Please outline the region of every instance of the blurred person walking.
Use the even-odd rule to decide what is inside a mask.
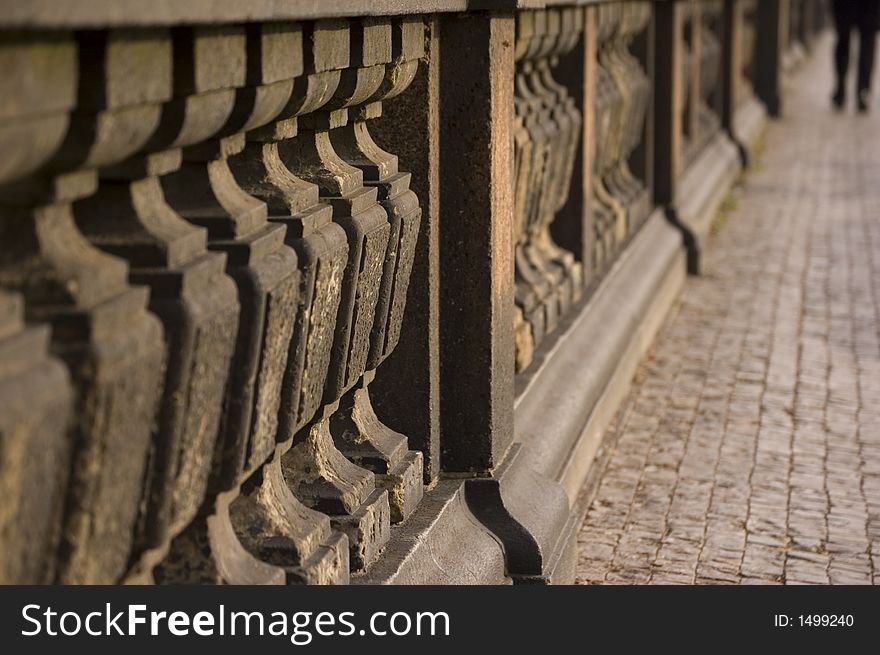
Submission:
[[[847,71],[850,58],[850,39],[853,29],[859,29],[859,48],[857,90],[857,104],[859,111],[865,112],[869,109],[871,81],[875,55],[875,42],[876,32],[880,23],[880,0],[833,0],[833,11],[837,36],[837,42],[835,52],[835,62],[837,78],[837,84],[833,98],[834,106],[838,109],[843,108],[846,98],[846,83]]]

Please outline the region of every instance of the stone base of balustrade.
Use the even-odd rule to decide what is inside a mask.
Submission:
[[[739,149],[724,131],[718,131],[706,144],[682,176],[675,203],[669,210],[669,218],[682,230],[688,252],[688,271],[695,274],[700,272],[700,258],[705,249],[705,242],[709,235],[712,223],[722,202],[741,172],[742,167]]]
[[[569,501],[559,483],[534,469],[531,463],[531,451],[517,442],[511,448],[501,465],[494,470],[491,477],[468,480],[465,487],[465,496],[472,512],[502,543],[507,571],[516,583],[573,583],[573,568],[564,565],[571,558],[565,555],[572,547],[565,530],[569,517]]]
[[[351,584],[458,584],[510,584],[513,580],[507,575],[503,548],[498,539],[472,514],[465,497],[465,479],[444,479],[426,492],[415,512],[403,524],[391,526],[391,537],[381,557],[365,573],[351,575]]]
[[[352,575],[351,582],[355,584],[569,584],[574,581],[576,558],[576,535],[582,517],[571,510],[569,498],[559,481],[537,470],[531,465],[532,451],[522,444],[514,444],[501,464],[490,477],[444,480],[426,494],[415,513],[401,525],[391,527],[391,538],[382,555],[364,574]]]
[[[750,96],[747,100],[743,101],[736,110],[733,117],[733,128],[737,144],[740,149],[743,166],[749,166],[754,160],[756,156],[756,149],[767,125],[768,118],[766,108],[756,97]]]
[[[534,365],[520,377],[516,409],[517,441],[489,478],[445,479],[426,492],[416,511],[402,524],[391,526],[391,537],[381,557],[364,573],[352,575],[353,584],[565,584],[573,582],[576,560],[576,535],[583,516],[581,493],[603,433],[628,390],[633,375],[678,294],[686,276],[686,252],[681,231],[669,223],[661,210],[654,210],[591,296],[574,306],[557,331],[536,351]],[[588,355],[593,365],[585,376],[582,363]]]
[[[681,231],[668,222],[660,209],[653,211],[590,297],[574,308],[554,337],[537,351],[533,367],[519,378],[515,415],[517,438],[522,445],[521,458],[527,460],[532,475],[563,490],[569,514],[562,523],[549,511],[537,516],[541,525],[528,525],[532,534],[542,534],[546,542],[556,540],[555,552],[548,559],[547,571],[541,576],[523,575],[515,580],[520,583],[537,582],[564,583],[573,580],[575,539],[584,511],[581,493],[588,478],[604,432],[628,392],[633,375],[682,288],[686,275],[686,252]],[[592,365],[584,371],[582,363],[588,357]]]
[[[637,367],[672,306],[685,280],[687,255],[682,232],[671,224],[661,210],[654,210],[592,294],[572,308],[560,327],[537,349],[533,366],[519,376],[515,416],[517,440],[490,478],[446,479],[427,492],[417,510],[403,524],[391,527],[391,537],[381,557],[364,573],[351,576],[354,584],[567,584],[574,581],[577,533],[585,509],[582,494],[603,433],[627,393]],[[593,364],[586,375],[581,364],[588,357]]]
[[[47,326],[25,327],[22,300],[0,293],[0,447],[0,476],[4,507],[0,521],[0,584],[51,583],[54,572],[53,555],[57,546],[67,471],[70,464],[70,443],[65,424],[71,412],[72,396],[68,373],[59,361],[49,356],[49,330]]]

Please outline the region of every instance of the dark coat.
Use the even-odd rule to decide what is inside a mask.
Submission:
[[[880,26],[880,0],[833,0],[832,5],[834,16],[838,29],[850,29],[857,28],[863,32],[871,30],[877,31]]]

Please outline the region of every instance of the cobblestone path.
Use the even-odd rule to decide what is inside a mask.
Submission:
[[[606,434],[596,490],[579,535],[579,583],[770,583],[847,584],[880,582],[880,229],[880,101],[870,116],[830,111],[831,69],[830,42],[825,41],[789,84],[785,121],[770,126],[759,166],[751,172],[710,247],[705,276],[689,279],[684,293],[639,371],[632,392]]]

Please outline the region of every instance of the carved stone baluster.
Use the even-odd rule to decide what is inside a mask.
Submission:
[[[717,133],[720,128],[720,118],[715,109],[713,101],[715,92],[718,87],[721,75],[721,44],[717,35],[717,26],[722,8],[721,3],[714,0],[710,0],[701,3],[700,14],[701,25],[700,38],[700,67],[698,120],[701,147],[706,145],[713,135]]]
[[[626,19],[630,5],[621,3],[612,5],[611,34],[605,46],[599,51],[600,61],[614,87],[614,96],[615,100],[610,127],[609,144],[609,162],[603,176],[604,187],[620,202],[624,209],[623,223],[618,226],[618,239],[622,241],[629,231],[628,218],[626,209],[633,196],[633,190],[622,173],[625,135],[630,121],[633,104],[632,92],[628,83],[626,66],[623,62],[622,52],[625,48],[626,34]]]
[[[73,443],[67,434],[73,393],[66,368],[56,359],[49,356],[50,333],[47,325],[24,326],[25,309],[22,296],[2,291],[6,256],[3,251],[17,250],[23,245],[6,238],[4,208],[0,206],[0,379],[0,494],[4,501],[0,514],[0,584],[50,583],[55,575],[57,546],[61,530],[61,519]],[[26,41],[7,37],[0,38],[0,68],[8,72],[0,82],[0,93],[5,99],[0,110],[0,151],[5,152],[0,165],[0,185],[22,177],[46,162],[66,135],[69,110],[75,105],[75,47],[68,35],[38,35]],[[41,61],[49,65],[37,70]],[[38,85],[26,84],[38,80]]]
[[[242,152],[230,158],[229,163],[236,180],[244,190],[267,204],[269,220],[287,226],[286,241],[297,253],[300,271],[300,303],[302,310],[298,315],[288,356],[279,419],[279,441],[286,441],[312,418],[320,406],[329,363],[336,315],[340,297],[342,271],[347,260],[348,245],[344,230],[332,221],[332,206],[320,200],[318,186],[295,175],[279,157],[279,143],[295,137],[298,131],[297,116],[323,106],[332,96],[339,82],[340,70],[348,62],[348,40],[335,39],[335,30],[321,28],[317,30],[318,55],[312,58],[313,46],[303,51],[300,25],[287,25],[281,27],[259,26],[260,33],[251,33],[248,38],[261,46],[263,59],[292,55],[306,64],[305,74],[294,78],[281,111],[266,126],[248,131],[246,145]],[[255,89],[258,97],[275,87],[270,67],[261,73],[267,81]],[[292,43],[284,43],[286,36],[296,34]]]
[[[650,16],[650,6],[645,3],[627,3],[623,7],[613,44],[609,49],[605,60],[608,71],[622,99],[619,137],[615,144],[617,161],[605,178],[608,186],[626,210],[626,235],[631,234],[647,216],[650,202],[644,184],[633,175],[629,166],[629,159],[643,139],[650,89],[650,84],[638,61],[629,50],[634,36],[645,28]]]
[[[543,308],[543,330],[533,328],[534,346],[538,345],[545,335],[557,327],[561,309],[570,305],[571,291],[566,279],[564,268],[552,261],[537,243],[545,216],[545,208],[552,203],[553,187],[565,150],[560,144],[560,127],[548,106],[548,99],[535,90],[536,62],[548,54],[554,40],[549,35],[548,11],[534,11],[519,16],[520,38],[526,42],[526,51],[518,63],[515,81],[515,93],[523,100],[520,106],[526,110],[526,125],[532,140],[531,190],[525,212],[525,232],[519,248],[524,277],[533,279],[532,285],[539,295]],[[539,84],[539,91],[545,91]]]
[[[595,114],[596,128],[596,147],[592,188],[594,202],[595,248],[594,259],[597,270],[602,271],[610,262],[614,253],[624,238],[626,225],[626,210],[606,186],[606,178],[617,162],[613,139],[619,115],[620,93],[608,70],[608,55],[617,27],[618,8],[613,5],[599,5],[598,10],[598,19]]]
[[[406,437],[385,425],[376,417],[369,395],[369,384],[375,378],[376,370],[393,350],[399,339],[421,217],[418,199],[409,188],[411,174],[398,170],[398,157],[379,148],[369,133],[367,121],[381,116],[382,102],[401,94],[409,85],[417,71],[420,58],[424,56],[424,25],[420,17],[396,19],[392,26],[391,61],[385,65],[385,78],[378,90],[362,106],[349,108],[349,121],[344,127],[331,131],[331,142],[341,158],[362,171],[365,186],[379,189],[379,202],[386,212],[390,223],[389,241],[385,256],[365,372],[358,383],[341,397],[339,410],[331,416],[330,429],[337,446],[349,460],[375,473],[378,484],[388,491],[392,523],[400,523],[415,510],[423,494],[422,453],[409,450]],[[352,27],[362,43],[370,43],[372,27],[367,21]],[[361,65],[367,65],[369,60],[362,58]]]
[[[551,69],[558,64],[558,58],[570,52],[580,41],[584,17],[583,10],[576,8],[567,8],[553,13],[559,22],[559,32],[550,55],[537,63],[537,72],[540,84],[552,94],[555,111],[569,118],[569,127],[565,137],[566,141],[562,145],[565,151],[561,172],[557,179],[558,185],[557,193],[553,197],[554,203],[548,206],[555,212],[561,209],[567,200],[573,182],[572,177],[575,161],[578,150],[582,117],[566,87],[555,80]]]
[[[526,219],[526,207],[531,191],[529,182],[532,175],[531,169],[533,160],[532,145],[528,130],[524,123],[524,111],[521,106],[524,101],[515,96],[515,121],[513,127],[514,149],[514,213],[515,275],[515,297],[514,318],[516,371],[524,370],[532,361],[536,338],[543,337],[544,327],[544,311],[531,280],[531,267],[522,255],[522,245],[525,239]]]
[[[550,324],[555,323],[555,302],[551,301],[552,282],[531,260],[526,250],[536,206],[541,191],[546,159],[544,140],[545,131],[534,108],[537,102],[526,83],[525,76],[518,71],[516,76],[514,101],[516,121],[514,128],[515,188],[514,204],[515,274],[515,298],[516,370],[523,370],[531,363],[533,352],[547,330],[547,313],[551,313]],[[535,45],[535,12],[520,12],[517,16],[517,37],[515,53],[518,68],[526,61]]]
[[[559,318],[580,295],[583,284],[583,268],[572,253],[559,247],[552,238],[550,228],[558,210],[564,205],[569,192],[580,135],[581,116],[567,90],[553,79],[552,69],[557,63],[557,57],[571,50],[579,39],[583,17],[580,9],[550,10],[522,12],[517,16],[515,99],[514,156],[516,164],[515,217],[516,298],[517,308],[515,329],[517,336],[516,359],[517,370],[522,370],[530,363],[533,351],[547,333],[555,329]]]
[[[129,561],[156,403],[161,392],[164,355],[161,324],[146,310],[148,290],[127,285],[127,263],[93,248],[76,227],[70,202],[94,193],[97,183],[94,167],[112,164],[138,150],[158,127],[160,111],[154,101],[164,101],[166,90],[160,80],[170,62],[162,33],[147,31],[134,38],[83,33],[90,41],[78,51],[72,38],[51,36],[30,46],[11,44],[16,57],[16,66],[41,92],[79,95],[68,124],[65,101],[47,108],[46,116],[22,126],[12,125],[25,139],[29,129],[49,118],[62,118],[60,132],[50,126],[31,142],[49,147],[42,154],[51,157],[42,174],[0,188],[0,242],[10,246],[0,249],[0,286],[17,290],[24,297],[26,319],[52,325],[51,351],[68,364],[75,392],[69,436],[72,455],[55,579],[67,583],[111,583],[120,580]],[[28,86],[13,85],[19,95]],[[78,94],[76,84],[78,63],[80,71]]]
[[[298,275],[296,252],[284,244],[285,225],[267,222],[267,204],[242,190],[229,168],[228,158],[241,152],[245,146],[245,130],[262,125],[283,107],[272,93],[266,101],[256,102],[256,94],[229,89],[235,104],[218,137],[183,149],[184,162],[180,170],[163,178],[163,188],[170,203],[183,218],[208,230],[208,249],[227,253],[227,273],[235,280],[243,310],[221,426],[214,482],[225,489],[267,461],[275,450],[281,389],[294,322],[289,317],[297,309]],[[193,30],[193,34],[178,34],[175,41],[180,50],[178,61],[192,51],[197,79],[204,68],[206,78],[212,60],[222,52],[214,34]],[[245,36],[242,28],[240,51],[224,53],[228,62],[224,69],[231,79],[204,81],[208,87],[185,100],[194,104],[212,94],[214,86],[245,87]],[[301,61],[293,57],[282,63],[287,82],[301,72]]]
[[[649,216],[652,204],[650,192],[646,187],[645,181],[634,176],[629,167],[629,161],[637,149],[642,145],[646,135],[646,120],[652,94],[651,83],[639,60],[631,51],[632,42],[638,36],[643,34],[650,23],[652,11],[651,3],[639,2],[632,5],[628,30],[627,46],[624,51],[625,63],[629,69],[629,77],[635,99],[635,105],[627,133],[629,138],[625,146],[624,170],[629,176],[636,189],[636,196],[630,208],[630,222],[634,229],[640,227]]]
[[[558,110],[552,92],[545,88],[541,80],[540,67],[553,52],[560,29],[559,14],[553,10],[531,11],[534,29],[531,37],[529,50],[517,71],[517,90],[525,98],[541,129],[536,152],[541,153],[541,174],[533,195],[533,205],[529,208],[527,237],[524,246],[525,253],[534,267],[540,271],[549,283],[551,291],[547,302],[553,303],[545,309],[547,333],[555,329],[560,315],[570,303],[571,295],[570,280],[566,278],[564,268],[548,257],[548,253],[540,247],[538,241],[544,225],[552,220],[558,181],[568,148],[564,141],[572,119],[564,112]]]
[[[637,3],[628,2],[621,5],[616,33],[608,53],[609,61],[609,72],[620,93],[622,116],[617,146],[616,164],[607,177],[612,180],[619,198],[627,210],[627,235],[631,234],[633,229],[630,207],[640,189],[640,185],[634,178],[629,168],[628,160],[630,153],[629,146],[633,124],[636,119],[638,110],[637,80],[630,64],[629,46],[632,39],[632,25]]]
[[[242,191],[232,176],[225,158],[243,148],[244,136],[237,131],[260,105],[236,92],[245,82],[245,28],[180,28],[174,31],[174,99],[164,107],[169,129],[151,142],[152,147],[185,146],[183,166],[160,180],[167,200],[182,217],[207,229],[208,249],[226,253],[226,270],[238,288],[241,311],[233,360],[222,408],[219,437],[214,452],[202,453],[212,459],[208,506],[197,520],[188,524],[185,535],[177,535],[180,525],[144,556],[134,574],[148,579],[155,564],[167,554],[168,539],[175,538],[173,549],[157,572],[161,582],[205,580],[254,583],[284,580],[283,570],[264,566],[247,554],[235,538],[228,516],[228,504],[238,493],[238,483],[274,454],[280,389],[292,327],[289,314],[296,309],[297,275],[295,252],[283,245],[284,227],[267,223],[265,204]],[[181,553],[194,542],[205,541],[209,548],[191,548],[183,570]],[[281,108],[275,93],[263,102]],[[229,578],[209,574],[222,569]],[[211,534],[223,534],[222,538],[212,539]],[[228,136],[210,140],[215,134]]]
[[[532,237],[533,245],[551,265],[562,271],[562,279],[559,284],[559,312],[563,315],[580,296],[583,283],[582,265],[574,259],[574,255],[556,245],[549,231],[557,212],[565,203],[570,190],[576,155],[580,143],[581,115],[566,88],[554,80],[551,69],[558,63],[558,57],[570,51],[576,44],[582,28],[583,13],[578,9],[540,11],[546,18],[540,53],[535,59],[529,82],[534,93],[542,99],[544,106],[556,128],[550,143],[552,166],[546,179],[539,219]]]
[[[0,492],[3,502],[0,512],[0,584],[51,583],[54,574],[56,549],[60,532],[60,518],[70,462],[71,443],[66,433],[73,395],[67,371],[61,363],[48,355],[49,331],[46,326],[25,327],[23,303],[20,296],[0,291]],[[4,248],[15,248],[18,244],[4,242]]]
[[[226,256],[206,250],[206,230],[188,224],[167,204],[159,178],[178,169],[182,161],[178,145],[200,140],[216,131],[228,112],[233,98],[227,90],[210,96],[202,113],[173,103],[156,106],[161,112],[160,124],[145,149],[155,150],[103,169],[98,193],[73,205],[78,226],[93,244],[130,262],[129,281],[151,287],[150,309],[159,316],[165,328],[168,351],[164,393],[152,443],[150,464],[145,484],[145,507],[137,529],[137,546],[147,551],[167,549],[171,538],[190,524],[202,503],[211,466],[226,383],[237,330],[239,310],[235,285],[224,273]],[[163,90],[162,102],[169,99],[171,88],[171,38],[163,34],[147,47],[140,43],[140,33],[129,35],[113,32],[81,36],[81,47],[103,50],[112,59],[114,42],[132,43],[138,56],[154,60],[156,68],[144,72],[144,83]],[[99,89],[93,100],[99,105],[103,100]]]
[[[295,443],[294,437],[314,416],[321,404],[330,361],[348,251],[347,235],[341,226],[332,222],[333,208],[319,198],[319,186],[296,175],[280,158],[279,145],[298,136],[298,117],[324,106],[333,96],[341,80],[341,69],[348,65],[348,34],[339,21],[322,21],[302,28],[304,39],[297,56],[303,61],[305,74],[295,79],[291,98],[273,123],[249,133],[247,148],[230,161],[234,173],[244,189],[268,203],[270,220],[287,225],[287,243],[297,251],[300,269],[300,306],[290,348],[283,389],[278,439],[283,443],[257,494],[247,495],[250,500],[267,506],[265,485],[284,486],[284,507],[294,507],[300,516],[295,525],[283,524],[279,539],[268,530],[253,542],[264,552],[281,549],[299,560],[299,582],[347,582],[349,570],[347,535],[331,531],[327,517],[302,505],[290,492],[297,489],[284,478],[280,460]],[[327,434],[314,465],[345,489],[351,480],[367,479],[368,473],[355,467],[336,450]],[[247,517],[247,508],[232,507],[237,516]]]
[[[638,84],[638,77],[632,67],[629,46],[631,41],[634,15],[637,5],[633,3],[623,5],[614,45],[609,54],[612,65],[609,71],[621,95],[623,110],[622,130],[620,134],[619,157],[617,164],[608,176],[614,180],[614,186],[627,209],[628,231],[632,230],[631,204],[641,189],[641,185],[634,178],[629,168],[628,160],[631,153],[630,145],[635,122],[638,118],[639,109]]]
[[[376,488],[374,474],[350,462],[335,446],[329,429],[330,417],[338,409],[340,397],[355,385],[366,370],[370,341],[390,231],[387,213],[378,202],[378,188],[363,186],[363,172],[342,160],[332,146],[329,131],[347,126],[349,107],[359,106],[373,96],[385,81],[385,65],[390,62],[391,28],[388,20],[365,19],[352,32],[345,21],[317,23],[306,27],[306,43],[310,43],[313,63],[322,55],[327,44],[351,40],[351,60],[348,48],[336,47],[345,56],[332,63],[348,66],[340,71],[339,82],[325,108],[300,117],[298,137],[279,143],[282,159],[289,168],[320,188],[321,198],[333,207],[334,221],[344,229],[348,240],[348,257],[343,276],[328,374],[323,397],[324,406],[316,420],[298,433],[282,461],[285,477],[299,500],[331,517],[332,525],[349,535],[352,570],[364,569],[376,557],[390,536],[390,510],[387,492]]]
[[[348,581],[347,542],[345,535],[332,532],[328,518],[303,506],[292,494],[281,473],[280,456],[289,445],[284,426],[310,418],[320,393],[303,380],[323,380],[330,340],[321,338],[322,330],[332,333],[333,319],[326,307],[335,309],[333,273],[341,270],[345,254],[345,239],[328,225],[330,209],[317,204],[317,193],[309,194],[307,184],[291,176],[278,159],[274,136],[289,129],[294,79],[303,72],[302,35],[298,24],[282,23],[247,28],[247,79],[236,92],[233,109],[217,140],[185,149],[185,167],[164,181],[170,197],[186,218],[209,229],[209,247],[229,252],[229,272],[238,283],[243,313],[212,486],[217,496],[209,499],[201,517],[177,540],[156,574],[165,582],[238,582],[335,583]],[[199,184],[204,193],[195,196],[188,190]],[[245,132],[254,138],[245,144]]]

